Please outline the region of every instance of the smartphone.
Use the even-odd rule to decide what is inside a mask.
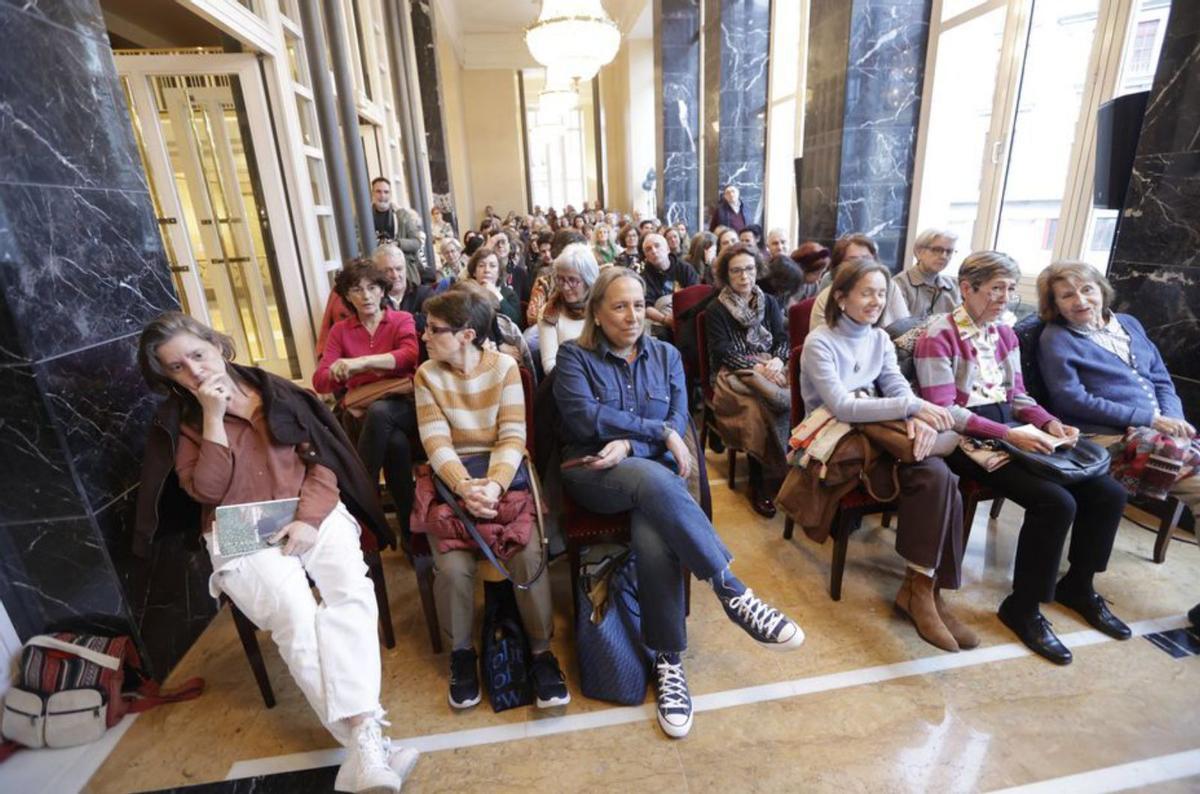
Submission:
[[[560,470],[568,470],[580,467],[588,466],[599,460],[599,456],[593,455],[589,455],[565,461],[561,465]]]

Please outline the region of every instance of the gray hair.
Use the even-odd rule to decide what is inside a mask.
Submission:
[[[588,289],[594,284],[599,274],[599,266],[590,246],[584,243],[573,243],[566,246],[554,261],[555,272],[568,272],[578,274]]]
[[[966,283],[973,289],[978,289],[984,284],[998,277],[1006,277],[1019,281],[1021,275],[1019,266],[1015,260],[1007,254],[995,251],[986,250],[971,253],[960,265],[958,279],[960,283]]]
[[[932,227],[924,230],[919,233],[914,241],[913,248],[914,252],[921,249],[930,247],[938,237],[944,237],[954,241],[958,241],[958,234],[947,229]]]
[[[370,259],[375,262],[379,263],[387,259],[396,259],[402,261],[406,260],[404,254],[396,244],[390,242],[379,245],[372,253]]]
[[[784,239],[786,242],[787,235],[784,229],[777,227],[771,229],[767,234],[766,239],[769,240],[774,236],[777,236]]]

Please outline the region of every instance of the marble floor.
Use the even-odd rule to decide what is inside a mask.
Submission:
[[[761,520],[724,482],[724,458],[710,457],[717,526],[735,555],[735,571],[761,595],[790,613],[808,633],[803,648],[787,655],[760,650],[727,620],[707,588],[695,587],[685,663],[698,711],[693,732],[684,741],[671,741],[658,730],[649,705],[624,709],[584,698],[573,685],[571,705],[545,714],[529,707],[495,714],[485,704],[458,714],[445,704],[446,658],[431,653],[411,570],[398,554],[385,557],[398,646],[384,652],[383,700],[394,737],[410,740],[424,751],[405,791],[610,791],[623,786],[669,791],[992,791],[1015,787],[1049,791],[1104,791],[1131,788],[1167,792],[1200,790],[1200,657],[1143,636],[1184,628],[1183,613],[1200,599],[1200,552],[1185,540],[1173,542],[1165,565],[1150,563],[1154,534],[1125,519],[1108,572],[1098,577],[1098,588],[1140,635],[1127,642],[1111,641],[1054,604],[1044,611],[1076,653],[1073,665],[1061,669],[1030,655],[1000,623],[994,611],[1007,589],[1021,510],[1009,502],[994,522],[980,509],[966,556],[966,586],[952,598],[984,639],[976,651],[948,655],[926,644],[890,608],[903,572],[890,532],[871,519],[852,537],[842,602],[831,602],[827,592],[831,545],[782,538],[783,517]],[[182,788],[203,791],[328,791],[340,755],[287,676],[267,636],[260,637],[279,703],[264,709],[226,609],[221,613],[173,673],[173,679],[205,675],[210,690],[198,700],[156,709],[138,717],[84,789],[95,794]],[[566,560],[551,566],[558,616],[555,649],[571,681],[575,676]]]

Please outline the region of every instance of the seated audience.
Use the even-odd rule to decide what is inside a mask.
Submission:
[[[835,276],[839,265],[846,260],[866,257],[877,259],[878,251],[874,242],[870,237],[860,234],[849,234],[841,237],[835,243],[830,256],[830,267],[825,277],[830,279]],[[906,302],[900,292],[895,279],[890,279],[888,283],[888,297],[880,325],[886,329],[898,320],[910,317]],[[809,327],[814,330],[825,323],[825,309],[829,294],[829,286],[823,285],[814,303]]]
[[[960,447],[946,459],[955,474],[975,481],[1022,506],[1025,511],[1017,547],[1012,592],[999,607],[999,618],[1033,651],[1058,664],[1070,664],[1072,656],[1040,611],[1040,603],[1054,600],[1082,615],[1090,625],[1117,639],[1129,639],[1130,629],[1110,612],[1104,600],[1093,588],[1093,577],[1106,568],[1126,499],[1123,488],[1107,474],[1066,486],[1041,478],[1014,459],[989,472]],[[1078,436],[1078,428],[1066,425],[1035,402],[1025,391],[1016,334],[999,319],[1015,295],[1021,270],[1012,258],[992,250],[971,253],[962,263],[958,277],[963,303],[951,313],[935,317],[915,346],[915,363],[921,394],[927,400],[950,408],[957,433],[976,439],[1002,439],[1021,450],[1044,453],[1053,451],[1043,434],[1070,442]],[[1056,583],[1061,553],[1070,532],[1069,571]]]
[[[776,512],[764,478],[783,479],[787,441],[790,431],[790,395],[787,382],[788,339],[779,304],[755,284],[761,260],[756,247],[739,242],[726,249],[718,258],[714,271],[718,283],[725,285],[706,311],[709,369],[714,385],[713,409],[723,442],[746,453],[749,459],[750,499],[755,511],[769,518]]]
[[[519,322],[519,303],[527,299],[531,284],[528,272],[521,260],[521,255],[507,231],[501,230],[492,235],[485,246],[495,252],[499,266],[499,272],[496,281],[497,286],[509,288],[515,297],[515,304],[518,308],[517,314],[511,316]]]
[[[464,275],[466,260],[463,245],[458,240],[452,237],[448,237],[443,239],[439,248],[442,264],[439,274],[439,284],[444,283],[448,285]]]
[[[543,372],[546,376],[554,370],[558,351],[561,345],[579,336],[583,327],[584,312],[590,290],[599,273],[599,268],[594,257],[586,244],[571,244],[555,259],[554,272],[554,285],[538,323],[540,358]]]
[[[1090,264],[1079,262],[1056,262],[1041,272],[1038,279],[1039,312],[1046,325],[1040,336],[1038,364],[1047,389],[1049,406],[1065,422],[1079,427],[1083,433],[1096,434],[1094,440],[1109,448],[1116,462],[1128,445],[1123,438],[1129,428],[1145,428],[1176,439],[1180,469],[1167,490],[1190,507],[1194,515],[1200,515],[1200,478],[1195,469],[1200,462],[1194,426],[1185,419],[1183,406],[1161,356],[1136,317],[1114,312],[1110,306],[1116,294],[1107,279]],[[1143,434],[1141,444],[1153,444],[1153,438]]]
[[[601,267],[613,264],[619,250],[612,240],[613,232],[612,228],[606,224],[602,223],[595,226],[593,230],[593,252],[598,262]]]
[[[640,235],[636,226],[627,223],[620,231],[618,235],[618,243],[622,246],[622,250],[618,253],[614,260],[615,265],[632,269],[640,274],[642,266],[640,246]]]
[[[659,228],[659,234],[663,236],[667,244],[668,250],[673,258],[681,258],[685,253],[682,246],[681,238],[675,226],[671,225],[664,225]]]
[[[684,259],[696,272],[698,276],[710,271],[712,263],[716,259],[717,247],[717,239],[713,233],[706,231],[697,233],[692,239],[687,253]]]
[[[370,259],[390,276],[391,286],[384,296],[382,307],[411,314],[415,322],[417,335],[423,330],[424,316],[421,308],[425,300],[435,292],[435,285],[412,285],[408,284],[404,255],[399,248],[391,244],[384,244],[374,251]],[[457,245],[457,241],[448,237],[449,244]]]
[[[754,224],[750,224],[743,228],[738,234],[739,242],[755,247],[762,256],[764,251],[762,232],[761,226]]]
[[[821,282],[829,267],[831,259],[831,254],[830,250],[813,241],[807,241],[792,251],[790,257],[800,268],[803,274],[803,281],[799,288],[792,294],[792,301],[797,302],[810,298],[816,298],[821,288]]]
[[[630,511],[631,546],[635,551],[643,642],[653,651],[659,725],[669,737],[685,737],[693,722],[693,708],[680,656],[686,650],[684,569],[712,585],[728,617],[765,647],[784,649],[799,647],[804,636],[798,625],[757,597],[730,570],[731,557],[699,505],[692,499],[685,482],[693,464],[682,435],[689,432],[685,379],[678,350],[646,334],[644,290],[640,276],[624,268],[608,268],[599,275],[588,299],[582,336],[559,349],[554,389],[562,424],[564,490],[584,509],[605,514]],[[631,379],[639,388],[627,388]]]
[[[886,301],[888,270],[872,258],[843,263],[834,280],[825,325],[806,336],[801,360],[800,385],[808,415],[822,407],[843,423],[864,423],[903,420],[908,426],[917,463],[898,465],[900,492],[897,520],[896,550],[907,562],[906,574],[895,601],[895,607],[913,622],[921,638],[947,652],[976,647],[980,641],[971,629],[955,617],[939,594],[938,588],[959,589],[963,548],[962,506],[957,477],[950,472],[942,458],[931,455],[939,432],[949,430],[954,422],[948,409],[916,397],[897,367],[895,351],[888,334],[877,326]]]
[[[223,592],[257,627],[269,631],[287,668],[324,727],[348,750],[334,783],[338,791],[397,792],[416,761],[416,750],[394,746],[382,735],[381,678],[377,602],[360,546],[360,527],[375,533],[381,547],[395,540],[380,509],[374,485],[361,468],[349,440],[322,402],[305,390],[262,369],[233,364],[234,344],[229,338],[180,313],[169,311],[145,326],[138,347],[138,364],[150,388],[167,396],[148,435],[139,500],[139,516],[154,516],[152,525],[138,527],[138,537],[153,538],[155,523],[170,526],[183,519],[157,503],[172,469],[183,491],[200,505],[200,528],[213,565],[208,590],[214,597]],[[216,507],[297,498],[295,517],[271,538],[272,547],[241,556],[220,556],[211,531]],[[312,595],[310,577],[320,593],[320,604]]]
[[[469,258],[467,266],[467,277],[486,288],[498,302],[497,310],[518,325],[521,321],[519,300],[511,287],[502,281],[501,266],[496,248],[480,248]],[[500,234],[493,237],[494,241],[503,238],[504,242],[499,244],[500,248],[507,251],[507,236]]]
[[[789,253],[787,234],[782,228],[773,228],[768,232],[766,240],[766,256],[773,258],[777,256],[786,255]]]
[[[381,267],[369,260],[357,259],[348,263],[336,276],[334,289],[353,310],[354,315],[334,325],[312,379],[314,389],[320,393],[338,395],[340,407],[348,391],[390,379],[412,378],[418,362],[418,341],[414,319],[409,313],[386,308],[384,288],[393,282]],[[357,432],[357,451],[369,477],[376,482],[382,467],[406,538],[413,495],[410,437],[416,430],[415,413],[410,396],[394,392],[382,394],[372,402],[358,421],[343,420]]]
[[[439,246],[443,240],[456,238],[456,234],[451,224],[445,219],[441,208],[435,206],[431,208],[431,233],[434,241],[435,247]]]
[[[910,316],[923,317],[951,312],[962,302],[956,281],[943,273],[955,251],[956,233],[938,229],[927,229],[919,234],[914,245],[914,262],[897,277],[895,281],[908,309]]]
[[[424,338],[430,359],[417,370],[414,386],[420,437],[434,472],[462,502],[466,512],[481,520],[497,517],[501,499],[515,479],[525,455],[526,434],[523,390],[518,365],[509,357],[483,347],[494,314],[490,303],[462,290],[453,290],[431,299],[426,305],[427,323]],[[455,709],[471,708],[481,700],[477,659],[473,643],[475,603],[475,574],[480,550],[469,537],[430,537],[435,569],[434,591],[439,623],[451,646],[448,702]],[[549,647],[554,624],[549,577],[543,569],[528,589],[516,588],[516,601],[532,650],[531,675],[539,708],[565,705],[571,699],[559,666]],[[507,568],[521,582],[538,574],[543,551],[536,531],[507,561]],[[480,460],[481,476],[473,476],[469,468]]]
[[[651,321],[653,334],[670,342],[673,323],[672,303],[674,291],[696,284],[699,280],[694,270],[671,254],[665,238],[657,233],[650,233],[643,239],[642,246],[644,263],[642,273],[645,284],[646,316]]]
[[[493,319],[483,342],[485,349],[494,350],[511,357],[530,372],[535,372],[532,350],[518,324],[506,315],[498,311],[499,303],[494,292],[475,281],[469,279],[457,282],[449,288],[446,292],[466,292],[476,298],[491,303],[493,310]]]

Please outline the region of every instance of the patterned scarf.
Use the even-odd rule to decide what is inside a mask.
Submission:
[[[768,353],[772,350],[773,340],[771,333],[764,325],[766,299],[761,289],[756,284],[748,297],[743,297],[728,287],[724,287],[719,295],[720,302],[746,331],[746,343],[751,353]]]

